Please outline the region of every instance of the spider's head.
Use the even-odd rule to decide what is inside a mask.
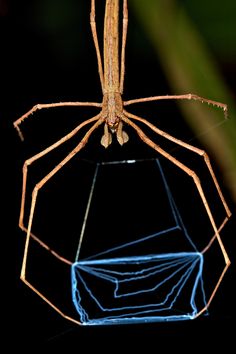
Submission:
[[[120,145],[122,145],[128,141],[130,139],[125,131],[123,131],[123,123],[119,120],[118,120],[113,123],[110,122],[112,121],[106,121],[104,127],[104,135],[103,135],[101,140],[101,144],[106,148],[112,143],[112,134],[116,134],[117,139]]]
[[[111,110],[113,111],[108,112],[108,117],[107,115],[106,123],[108,127],[110,132],[112,133],[116,133],[117,132],[120,121],[120,119],[117,115],[115,111]]]
[[[129,140],[128,135],[123,130],[122,116],[123,112],[123,105],[121,95],[119,92],[109,92],[104,94],[103,103],[103,111],[105,118],[104,134],[101,140],[101,144],[106,148],[111,144],[112,140],[112,134],[116,134],[117,139],[120,145],[122,145]]]

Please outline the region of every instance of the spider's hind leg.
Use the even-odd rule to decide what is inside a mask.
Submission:
[[[229,259],[221,240],[216,224],[204,192],[199,178],[195,171],[191,169],[184,164],[155,143],[130,119],[126,116],[124,116],[123,121],[132,127],[136,132],[142,141],[178,167],[188,175],[192,178],[196,186],[201,199],[203,203],[212,227],[220,245],[221,249],[225,259],[225,262],[228,263]]]
[[[219,233],[225,224],[228,219],[228,216],[226,217],[221,226],[217,228],[215,219],[213,215],[204,191],[199,177],[196,172],[188,167],[180,161],[163,149],[148,137],[132,120],[133,116],[130,120],[127,115],[132,116],[128,113],[123,116],[122,120],[133,128],[143,142],[156,151],[187,174],[190,178],[191,177],[196,187],[199,196],[203,204],[212,228],[214,233],[210,241],[207,246],[203,249],[202,254],[209,248],[215,239],[217,240],[224,260],[224,267],[212,291],[206,304],[195,316],[196,318],[202,313],[206,311],[215,295],[216,292],[221,282],[226,271],[230,265],[231,262],[222,241]]]
[[[202,157],[204,157],[203,158],[214,183],[225,210],[228,217],[232,216],[231,215],[231,212],[227,204],[216,177],[216,176],[214,172],[208,155],[205,151],[187,143],[181,140],[176,138],[164,131],[158,128],[154,125],[145,119],[136,115],[130,113],[126,111],[124,111],[125,115],[129,118],[136,120],[144,124],[157,134],[174,143]]]
[[[21,270],[21,279],[35,292],[45,301],[58,312],[63,316],[66,317],[59,309],[40,292],[33,286],[29,282],[26,278],[26,267],[28,255],[29,245],[30,239],[32,235],[31,232],[37,200],[38,195],[41,188],[60,170],[87,144],[89,138],[96,129],[104,122],[104,118],[101,117],[101,113],[97,116],[92,118],[84,123],[88,124],[90,122],[95,120],[95,122],[92,126],[87,132],[76,147],[59,163],[43,178],[36,184],[33,190],[32,195],[32,199],[30,208],[29,219],[27,229],[27,233],[25,243],[24,253]],[[44,247],[44,243],[39,242],[41,246],[45,248],[52,254],[62,261],[68,264],[72,264],[62,257],[58,256],[58,254],[51,249]],[[49,148],[43,151],[39,157],[39,154],[31,159],[31,162],[35,161],[35,160],[48,152],[53,147],[49,147]],[[25,196],[23,193],[23,200]],[[62,141],[59,142],[62,143]]]
[[[26,196],[27,178],[28,172],[28,167],[41,158],[57,148],[73,137],[78,132],[86,125],[95,121],[98,121],[101,115],[101,113],[99,113],[99,114],[83,122],[68,134],[57,141],[53,144],[37,154],[28,159],[24,162],[23,169],[22,191],[21,199],[21,203],[19,221],[19,226],[23,231],[27,231],[24,225],[25,204]]]

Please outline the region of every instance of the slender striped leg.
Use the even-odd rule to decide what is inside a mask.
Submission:
[[[26,268],[28,253],[29,245],[31,234],[31,232],[38,194],[41,188],[67,163],[87,144],[89,138],[92,134],[98,127],[100,125],[104,122],[104,118],[100,117],[92,126],[87,132],[76,147],[58,164],[40,181],[36,184],[33,190],[32,197],[29,219],[27,230],[27,234],[25,244],[24,253],[21,270],[21,280],[31,288],[35,292],[46,302],[59,313],[64,317],[80,325],[80,322],[75,320],[70,317],[66,315],[45,296],[30,283],[26,278]]]
[[[121,53],[120,80],[120,92],[122,95],[124,86],[125,66],[125,53],[127,36],[128,24],[128,11],[127,0],[124,0],[123,3],[123,21],[122,40]]]
[[[24,139],[23,135],[19,126],[24,120],[29,118],[34,112],[44,109],[47,109],[59,107],[96,107],[101,108],[102,104],[94,102],[56,102],[58,103],[42,104],[38,104],[34,106],[28,111],[14,122],[13,124],[17,131],[19,135],[21,140],[23,141]]]
[[[190,94],[174,95],[170,95],[154,96],[129,100],[124,102],[124,106],[127,106],[132,104],[149,102],[153,101],[166,100],[193,100],[198,101],[202,103],[206,103],[210,105],[215,106],[222,109],[226,118],[227,118],[228,110],[227,105],[223,103],[215,101],[193,94],[189,93]]]
[[[101,84],[102,90],[104,93],[104,79],[103,66],[101,56],[101,52],[99,46],[97,33],[95,15],[95,0],[91,0],[91,6],[90,19],[90,23],[93,39],[96,52],[98,66],[98,70]]]
[[[145,119],[142,118],[136,115],[130,113],[124,110],[124,114],[128,117],[143,123],[156,133],[169,140],[203,157],[210,173],[216,188],[226,212],[227,216],[229,217],[231,216],[231,212],[226,202],[218,182],[212,167],[211,164],[209,157],[205,151],[182,141],[174,137],[158,128],[154,125]]]
[[[194,182],[199,193],[201,199],[205,208],[211,224],[220,247],[225,261],[225,266],[217,283],[214,288],[212,293],[205,307],[198,312],[194,317],[197,317],[208,308],[221,282],[226,271],[231,263],[222,241],[210,208],[201,184],[201,182],[195,171],[189,168],[181,162],[161,148],[161,147],[154,143],[133,121],[126,116],[122,116],[122,120],[133,128],[136,132],[142,141],[163,156],[177,166],[193,179],[193,183]]]

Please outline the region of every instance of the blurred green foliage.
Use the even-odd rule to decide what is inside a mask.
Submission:
[[[187,104],[183,102],[179,102],[185,119],[196,135],[200,137],[207,151],[210,151],[222,171],[223,178],[235,202],[236,200],[236,107],[231,86],[224,77],[219,63],[221,60],[222,66],[235,63],[236,55],[236,30],[235,26],[236,2],[227,0],[224,4],[220,2],[208,2],[201,0],[182,1],[172,0],[151,0],[145,1],[129,0],[130,8],[134,13],[142,26],[150,42],[155,49],[157,57],[161,64],[172,90],[170,94],[193,93],[213,100],[222,102],[227,104],[230,118],[226,123],[222,125],[223,114],[219,109],[210,108],[204,104]]]
[[[227,0],[223,2],[218,1],[213,3],[211,1],[199,0],[181,0],[181,2],[189,16],[200,32],[207,44],[221,62],[223,62],[234,65],[236,58],[236,2],[233,0]]]

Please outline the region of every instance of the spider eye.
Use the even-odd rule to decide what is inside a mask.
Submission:
[[[112,133],[116,133],[118,128],[119,122],[120,121],[115,121],[113,122],[108,122],[108,124],[109,128]]]

